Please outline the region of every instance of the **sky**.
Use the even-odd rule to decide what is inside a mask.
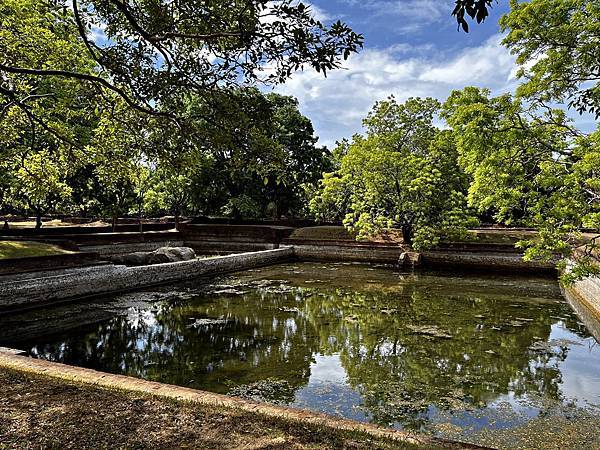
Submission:
[[[384,99],[393,94],[399,102],[411,97],[434,97],[442,101],[454,90],[469,86],[488,87],[494,95],[514,91],[517,85],[515,58],[501,43],[502,35],[497,20],[508,11],[508,0],[494,1],[490,16],[482,25],[471,24],[470,34],[458,31],[455,19],[451,15],[455,0],[311,0],[314,16],[327,24],[339,18],[365,37],[364,49],[344,63],[344,68],[329,73],[327,79],[321,74],[308,70],[297,73],[283,85],[277,86],[274,91],[299,98],[301,112],[312,120],[321,144],[333,148],[336,141],[362,131],[361,122],[376,101]],[[586,129],[592,126],[590,118],[577,118],[578,125]]]

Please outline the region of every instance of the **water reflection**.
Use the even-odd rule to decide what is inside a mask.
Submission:
[[[31,355],[106,371],[224,393],[232,391],[239,395],[297,405],[363,420],[421,430],[448,417],[462,425],[490,424],[494,417],[495,426],[510,426],[515,420],[504,422],[495,417],[500,403],[526,414],[536,414],[540,407],[531,405],[532,400],[560,402],[600,403],[600,350],[561,296],[556,283],[549,279],[487,277],[479,276],[457,277],[441,274],[402,275],[386,267],[333,264],[327,265],[303,263],[247,272],[206,285],[199,282],[153,293],[135,294],[92,305],[78,316],[90,324],[75,327],[71,319],[63,329],[60,323],[69,308],[49,310],[42,313],[56,325],[53,329],[39,329],[26,336],[11,335],[9,323],[1,339],[28,350]],[[10,318],[12,325],[26,322],[25,316]],[[112,315],[106,318],[107,304]]]

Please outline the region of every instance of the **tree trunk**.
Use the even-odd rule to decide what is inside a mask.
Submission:
[[[139,228],[139,232],[142,233],[143,233],[143,208],[141,203],[139,203],[138,208],[138,212]]]
[[[412,247],[413,241],[413,229],[412,224],[403,224],[402,227],[403,240],[404,244],[410,247]]]
[[[113,212],[112,219],[112,231],[115,232],[117,231],[117,219],[118,215],[114,213]]]
[[[175,230],[179,230],[179,220],[180,222],[179,213],[179,208],[177,205],[174,210]]]
[[[36,214],[36,222],[35,229],[39,229],[38,230],[42,228],[42,222],[41,213],[38,211]]]

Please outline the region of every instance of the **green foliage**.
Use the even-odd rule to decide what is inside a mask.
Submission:
[[[193,97],[187,100],[186,106],[195,120],[186,131],[185,142],[187,157],[192,168],[189,172],[192,179],[190,204],[198,211],[204,214],[224,214],[235,217],[256,217],[294,215],[303,211],[307,206],[306,186],[316,184],[324,171],[329,169],[329,151],[317,146],[311,121],[299,113],[297,100],[275,94],[264,95],[257,90],[246,88],[215,94],[210,99]],[[157,136],[157,146],[180,146],[182,136],[178,129],[173,129],[173,134]],[[161,154],[174,153],[162,150]]]
[[[185,2],[157,1],[133,2],[118,0],[59,0],[48,2],[28,0],[8,0],[0,8],[1,29],[0,40],[0,72],[3,80],[12,77],[22,77],[30,81],[29,86],[13,86],[4,82],[2,94],[22,100],[21,91],[37,95],[35,85],[58,79],[67,84],[75,84],[87,90],[92,97],[101,97],[108,93],[119,95],[130,108],[149,115],[181,122],[186,120],[179,110],[168,110],[169,106],[182,95],[208,95],[216,89],[244,85],[253,82],[277,83],[285,81],[295,71],[310,67],[324,74],[339,67],[342,61],[362,47],[363,37],[339,21],[327,26],[313,18],[311,10],[306,5],[290,0],[255,0],[228,2],[213,0],[189,0]],[[34,56],[37,50],[52,57],[39,59]],[[84,67],[78,64],[81,59],[93,63]],[[61,91],[57,84],[51,92]]]
[[[25,204],[39,204],[42,198],[73,202],[69,209],[76,212],[121,214],[135,208],[139,212],[151,192],[153,207],[180,208],[185,204],[208,214],[228,210],[234,215],[295,214],[306,209],[306,193],[328,167],[329,156],[325,149],[317,147],[311,122],[300,114],[295,100],[273,94],[266,97],[256,90],[236,87],[251,81],[282,82],[295,71],[309,66],[324,73],[340,66],[340,62],[362,46],[362,38],[339,21],[328,27],[313,19],[311,9],[298,2],[255,0],[244,2],[191,1],[184,4],[157,2],[128,2],[95,0],[43,2],[28,0],[8,0],[0,5],[0,171],[11,175],[0,182],[0,203],[3,209],[26,209]],[[33,195],[15,177],[23,162],[39,161],[41,156],[48,159],[42,163],[59,178],[75,188],[58,193],[58,184],[47,182],[47,196]],[[184,183],[189,201],[156,198],[180,191]],[[155,178],[161,186],[151,190],[149,171],[154,163],[162,167]],[[186,183],[167,174],[167,166],[186,174]]]
[[[65,161],[58,161],[51,158],[47,151],[42,151],[29,155],[23,159],[22,163],[16,173],[16,178],[19,185],[19,193],[24,196],[30,207],[37,213],[41,214],[48,203],[52,201],[61,201],[67,199],[71,193],[71,189],[64,181],[64,173]]]
[[[469,204],[480,212],[492,211],[497,222],[534,227],[539,231],[537,239],[520,242],[519,246],[525,250],[525,258],[549,260],[562,257],[561,267],[565,267],[565,258],[573,257],[575,248],[583,248],[587,258],[594,254],[595,248],[580,236],[582,229],[589,228],[595,230],[599,229],[600,196],[598,181],[600,166],[598,132],[588,136],[582,135],[573,129],[562,110],[549,110],[541,116],[524,107],[522,103],[506,95],[491,99],[488,91],[475,88],[466,88],[462,91],[454,91],[443,107],[443,115],[453,130],[459,155],[459,162],[472,179],[468,196]],[[576,272],[592,274],[591,265],[582,261],[582,266],[576,268]]]
[[[503,31],[509,31],[503,43],[517,55],[517,62],[521,67],[518,75],[526,80],[518,89],[518,95],[541,102],[555,101],[567,103],[581,112],[588,111],[600,117],[600,59],[598,55],[598,49],[600,45],[600,4],[595,0],[533,0],[525,2],[510,0],[511,11],[501,19],[500,24]]]
[[[64,210],[71,197],[72,189],[67,183],[67,179],[77,171],[83,161],[82,148],[89,140],[96,121],[93,112],[92,94],[85,87],[71,81],[51,76],[41,79],[27,75],[2,72],[0,87],[0,167],[10,175],[7,183],[3,183],[3,208],[30,210],[39,218],[43,214],[60,206]],[[85,54],[85,49],[76,37],[76,28],[63,21],[69,12],[56,9],[45,3],[28,0],[9,0],[0,4],[0,64],[42,67],[52,66],[61,69],[92,70],[93,62]]]
[[[341,160],[341,167],[333,174],[327,175],[322,182],[322,191],[311,203],[312,210],[322,218],[334,218],[345,212],[344,224],[350,229],[358,233],[359,238],[367,237],[388,228],[398,228],[402,230],[405,243],[416,249],[429,248],[437,244],[441,236],[462,234],[472,220],[466,207],[466,179],[457,164],[457,153],[450,133],[438,130],[432,123],[440,105],[433,99],[410,98],[405,104],[400,104],[392,97],[385,101],[377,103],[364,122],[367,132],[366,136],[356,135]]]
[[[156,213],[168,212],[174,216],[177,223],[181,214],[194,210],[190,205],[192,177],[189,169],[184,167],[175,167],[162,162],[156,169],[153,174],[150,187],[145,198],[145,210]]]

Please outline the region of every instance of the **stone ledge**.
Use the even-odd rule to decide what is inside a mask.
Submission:
[[[295,422],[305,423],[345,431],[359,431],[375,437],[424,446],[426,448],[480,449],[484,447],[437,438],[415,433],[382,428],[375,425],[337,418],[324,414],[300,409],[263,404],[224,395],[138,379],[120,375],[116,375],[17,355],[14,350],[0,349],[0,368],[10,369],[109,389],[114,389],[151,395],[174,400],[187,402],[206,407],[219,407],[244,411]]]
[[[138,267],[130,267],[110,265],[46,274],[37,278],[33,277],[4,282],[0,286],[0,311],[12,311],[103,294],[128,291],[210,275],[220,274],[283,262],[293,258],[295,249],[289,247],[279,249],[248,253],[243,253],[213,258]]]
[[[38,256],[4,259],[0,260],[0,275],[17,274],[29,272],[37,272],[46,269],[54,269],[65,268],[82,267],[101,264],[98,252],[83,252]]]
[[[568,302],[585,324],[588,329],[600,344],[600,278],[587,278],[576,282],[573,286],[563,287],[563,293]]]

